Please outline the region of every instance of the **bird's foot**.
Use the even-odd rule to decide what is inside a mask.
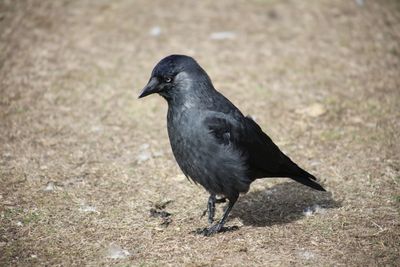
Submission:
[[[219,224],[219,223],[209,227],[196,229],[194,232],[194,233],[199,234],[205,236],[211,236],[218,233],[233,231],[237,230],[240,228],[237,226],[231,226],[225,227]]]

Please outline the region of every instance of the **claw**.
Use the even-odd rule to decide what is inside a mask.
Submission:
[[[220,224],[216,224],[208,228],[200,228],[196,229],[193,233],[201,235],[206,236],[208,237],[218,233],[222,233],[225,232],[238,230],[239,228],[238,226],[234,226],[226,227],[220,225]]]

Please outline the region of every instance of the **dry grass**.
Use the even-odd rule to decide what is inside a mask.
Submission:
[[[139,265],[143,266],[172,265],[280,266],[305,265],[323,266],[354,265],[399,265],[400,147],[400,6],[397,0],[365,1],[362,7],[354,1],[161,1],[3,1],[0,7],[0,265]],[[158,96],[138,101],[135,96],[148,79],[151,69],[158,60],[172,52],[193,55],[208,72],[217,87],[246,113],[252,114],[277,143],[297,162],[320,177],[330,194],[319,193],[283,179],[260,180],[254,183],[250,192],[239,200],[227,225],[238,225],[241,229],[207,238],[196,235],[190,231],[205,225],[206,220],[200,218],[207,196],[203,189],[187,182],[172,158],[166,132],[166,105]],[[128,258],[107,259],[107,249],[113,243],[130,252]],[[164,219],[150,216],[150,209],[156,207],[171,213],[169,226],[160,225]],[[234,30],[237,38],[226,40],[209,40],[210,33]],[[323,207],[311,216],[305,216],[303,210],[316,205]],[[161,26],[161,36],[155,37],[148,33],[153,26]],[[306,108],[317,104],[324,110],[316,115]]]

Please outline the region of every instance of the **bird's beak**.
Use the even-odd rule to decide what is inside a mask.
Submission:
[[[145,97],[145,96],[158,92],[158,87],[159,83],[157,78],[156,77],[152,77],[149,81],[147,85],[143,88],[138,97],[139,98]]]

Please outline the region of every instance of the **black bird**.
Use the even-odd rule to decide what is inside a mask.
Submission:
[[[141,92],[139,98],[155,93],[161,95],[168,103],[167,125],[169,138],[173,153],[177,162],[184,174],[195,182],[200,184],[210,193],[207,208],[210,227],[203,230],[203,234],[210,235],[224,230],[223,226],[240,193],[247,192],[251,183],[257,178],[270,177],[288,177],[298,182],[320,191],[326,190],[318,184],[315,177],[301,168],[282,152],[262,130],[258,124],[248,116],[244,116],[231,102],[215,89],[208,75],[192,57],[181,55],[170,55],[159,62],[153,70],[149,82]],[[215,203],[225,202],[225,198],[229,201],[222,218],[217,224],[213,225],[215,210]],[[217,195],[223,198],[217,199]]]

